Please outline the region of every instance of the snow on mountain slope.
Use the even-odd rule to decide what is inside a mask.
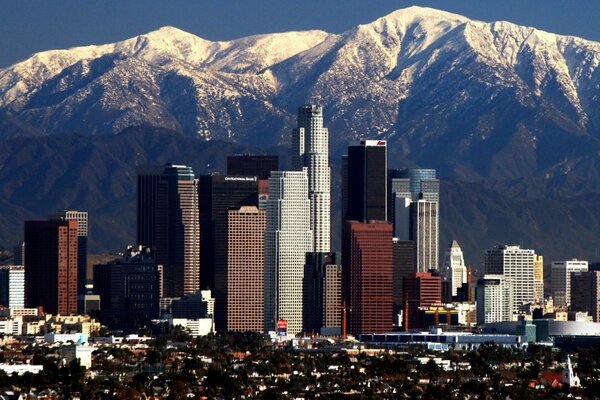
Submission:
[[[408,7],[338,35],[315,31],[268,34],[215,43],[171,27],[112,44],[44,52],[0,71],[0,112],[48,134],[74,131],[93,134],[117,133],[128,126],[147,125],[172,129],[209,140],[220,139],[251,143],[275,144],[287,140],[297,105],[310,101],[324,105],[334,149],[342,149],[349,140],[371,136],[391,139],[391,152],[398,159],[419,163],[433,159],[441,167],[470,178],[493,173],[509,178],[530,174],[559,173],[567,163],[571,171],[595,150],[600,133],[600,44],[578,38],[561,36],[505,22],[486,23],[430,8]],[[566,164],[564,154],[552,147],[560,141],[576,149]]]

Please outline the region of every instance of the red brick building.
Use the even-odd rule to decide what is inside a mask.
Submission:
[[[442,285],[441,276],[437,276],[427,272],[416,272],[404,279],[405,310],[404,321],[404,328],[407,330],[418,328],[425,328],[419,308],[436,304],[441,304],[442,300]]]
[[[65,315],[77,313],[78,244],[78,221],[26,221],[24,234],[25,244],[25,299],[26,307],[43,307],[44,312]]]
[[[349,221],[345,224],[344,235],[343,274],[345,298],[349,309],[348,316],[348,331],[353,334],[364,333],[381,333],[393,331],[393,315],[392,292],[393,273],[392,264],[393,257],[392,242],[392,225],[385,221],[371,221],[365,222]]]

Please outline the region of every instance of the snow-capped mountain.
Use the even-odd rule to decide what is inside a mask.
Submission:
[[[171,27],[112,44],[43,52],[0,71],[0,137],[36,130],[42,134],[77,132],[84,134],[113,134],[131,126],[151,126],[171,129],[208,140],[219,139],[255,145],[272,145],[287,141],[297,106],[309,101],[324,105],[333,147],[340,152],[349,140],[365,137],[389,138],[392,163],[426,164],[463,178],[474,179],[485,177],[512,181],[533,176],[555,178],[571,171],[588,171],[599,154],[600,120],[600,44],[573,37],[561,36],[505,22],[486,23],[429,8],[409,7],[338,35],[315,31],[259,35],[225,42],[211,42]]]

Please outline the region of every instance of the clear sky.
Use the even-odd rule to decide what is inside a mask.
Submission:
[[[600,0],[394,0],[144,0],[98,0],[94,1],[74,0],[51,1],[47,0],[1,0],[0,5],[0,68],[25,58],[35,52],[51,49],[72,47],[79,45],[109,43],[152,31],[162,26],[171,25],[210,40],[226,40],[254,34],[295,30],[320,29],[330,32],[341,32],[361,23],[367,23],[394,10],[412,5],[428,6],[453,12],[475,19],[486,21],[504,20],[535,27],[551,32],[579,36],[589,39],[600,41]]]

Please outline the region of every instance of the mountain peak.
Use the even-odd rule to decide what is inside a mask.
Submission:
[[[396,10],[376,20],[371,24],[375,24],[385,22],[389,23],[392,22],[396,24],[409,25],[417,23],[421,23],[426,21],[437,22],[441,21],[459,23],[464,23],[470,20],[466,17],[445,11],[427,7],[412,6],[405,8]]]

